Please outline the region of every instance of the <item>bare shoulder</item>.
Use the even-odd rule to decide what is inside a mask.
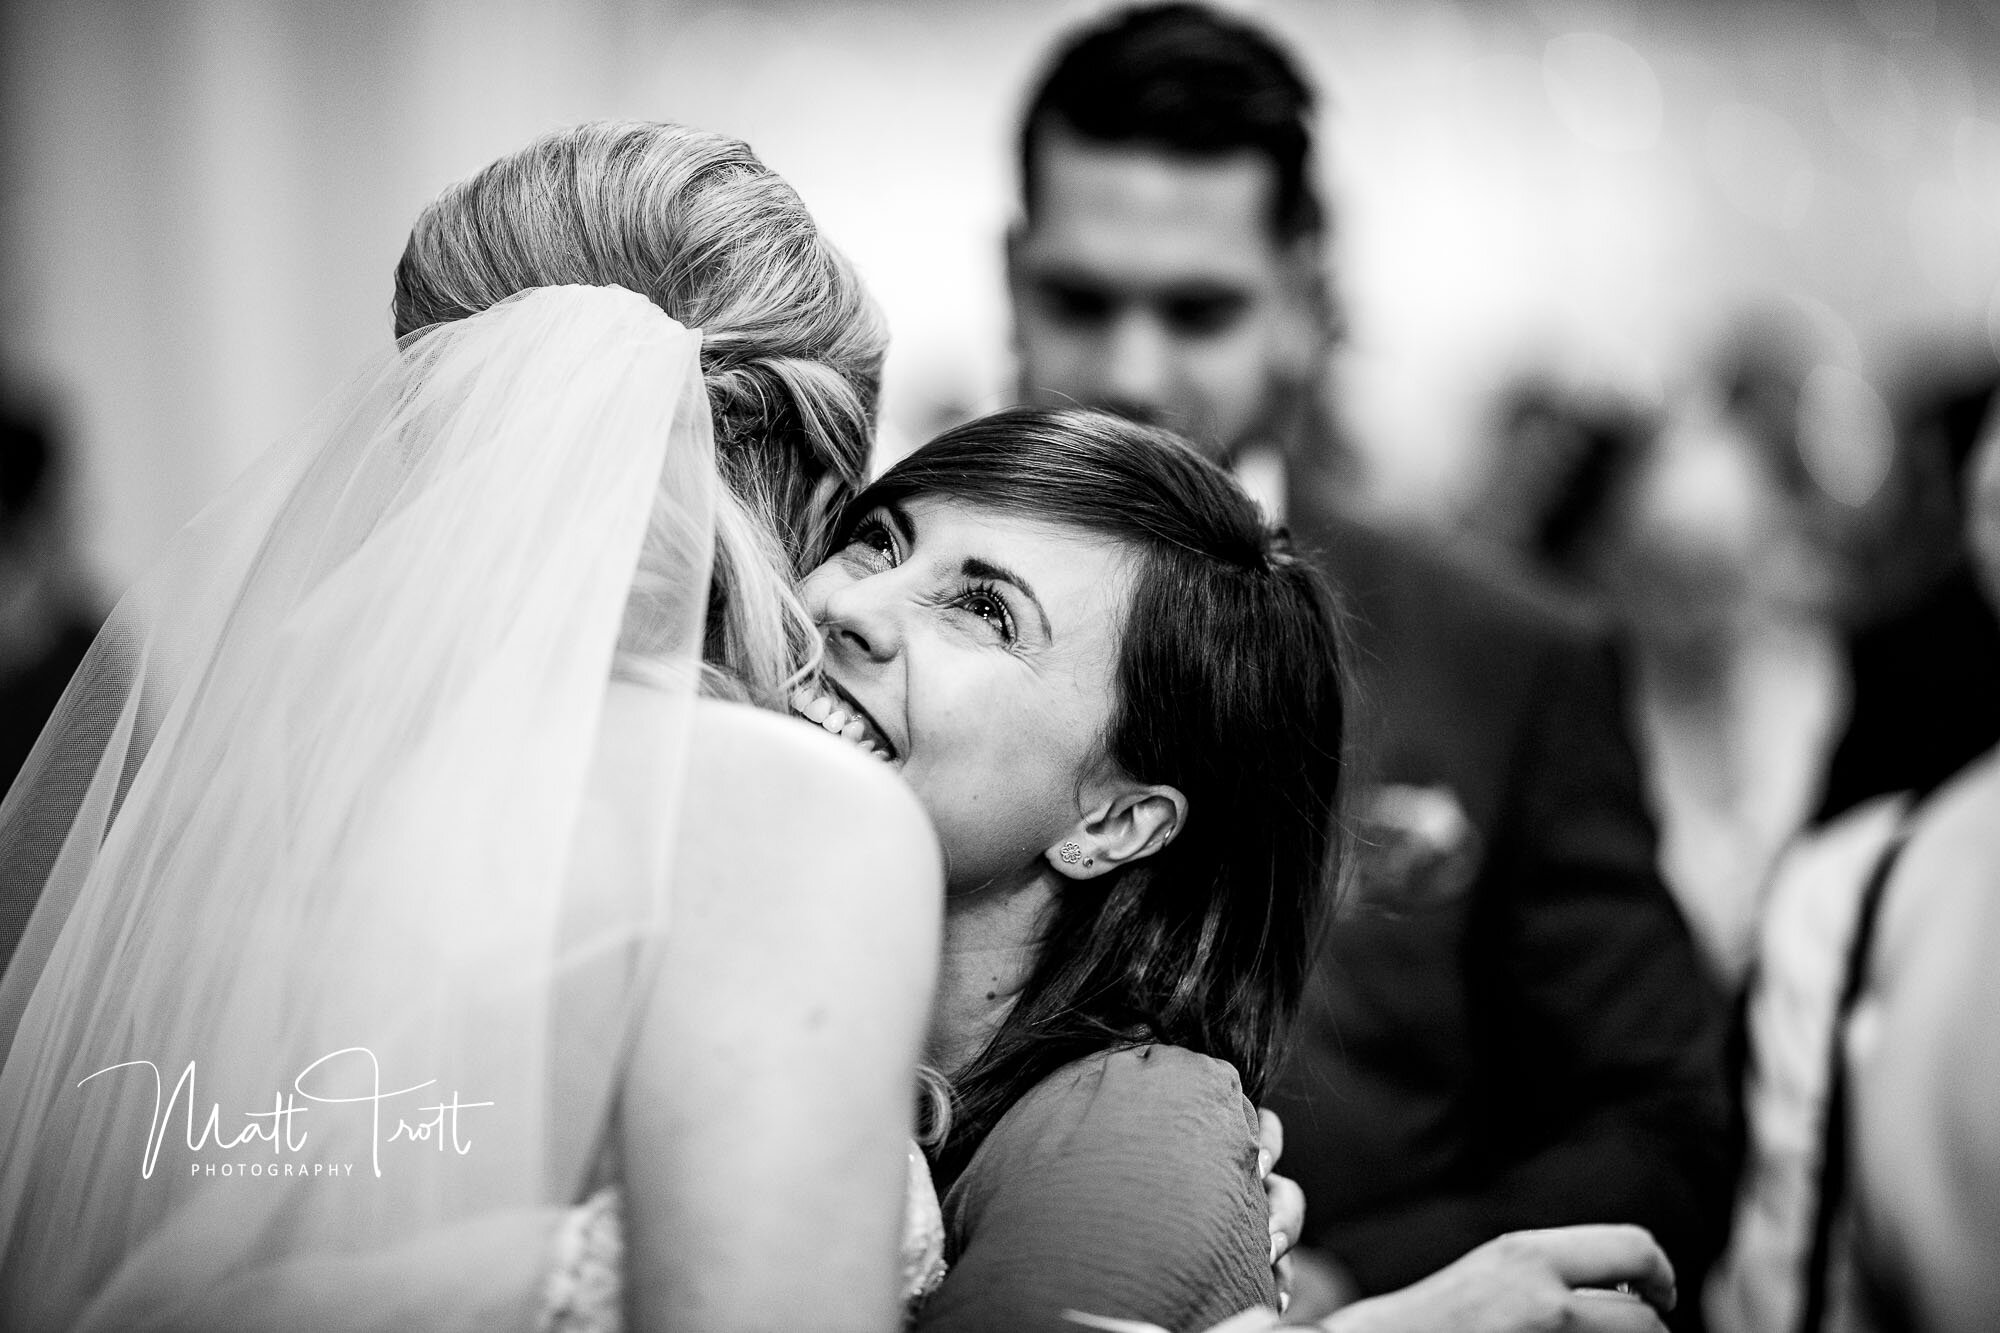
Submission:
[[[776,840],[789,842],[805,831],[833,835],[848,829],[935,851],[932,827],[913,793],[887,765],[800,721],[745,705],[703,699],[696,708],[691,740],[688,803],[693,810],[722,818],[746,817],[763,822]]]
[[[805,724],[737,705],[700,701],[692,716],[675,848],[671,917],[621,1091],[620,1146],[628,1204],[628,1306],[644,1328],[892,1327],[913,1070],[922,1047],[937,961],[942,899],[939,851],[923,810],[895,772]]]
[[[831,889],[893,895],[935,895],[942,878],[941,857],[930,822],[914,794],[886,764],[796,720],[738,704],[702,700],[693,723],[681,845],[691,869],[718,882],[764,886],[804,881]]]

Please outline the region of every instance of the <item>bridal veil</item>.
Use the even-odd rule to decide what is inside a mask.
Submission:
[[[196,519],[114,613],[0,811],[0,874],[41,894],[0,991],[0,1323],[19,1328],[502,1327],[532,1324],[552,1226],[583,1185],[575,1142],[602,1134],[620,1045],[667,916],[669,862],[708,594],[716,471],[696,333],[619,287],[557,287],[529,291],[470,318],[421,330],[366,370]],[[620,795],[651,815],[637,853],[574,869],[608,681],[638,679],[666,704],[646,711],[658,763]],[[569,1060],[579,1042],[613,1051],[603,1062]]]

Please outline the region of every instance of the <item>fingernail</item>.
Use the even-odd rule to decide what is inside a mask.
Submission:
[[[1286,1313],[1292,1298],[1290,1293],[1281,1291],[1278,1296],[1278,1309],[1281,1316]]]
[[[1270,1256],[1269,1263],[1275,1265],[1280,1257],[1282,1237],[1277,1231],[1273,1230],[1270,1234]]]
[[[1257,1160],[1257,1168],[1260,1179],[1268,1176],[1274,1165],[1274,1160],[1269,1150],[1259,1148]]]

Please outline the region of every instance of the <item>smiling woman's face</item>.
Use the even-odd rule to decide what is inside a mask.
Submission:
[[[938,829],[954,893],[1024,879],[1076,823],[1094,789],[1116,775],[1102,748],[1113,710],[1119,636],[1131,588],[1130,558],[1119,544],[1068,528],[935,497],[920,497],[867,515],[842,549],[804,580],[804,599],[826,637],[825,675],[837,693],[832,698],[804,696],[796,704],[812,720],[886,752],[922,800]]]

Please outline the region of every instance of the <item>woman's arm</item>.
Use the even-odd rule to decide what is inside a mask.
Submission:
[[[940,931],[941,871],[934,837],[912,794],[881,764],[789,720],[724,706],[707,706],[697,720],[667,946],[622,1095],[619,1151],[627,1193],[626,1306],[633,1329],[898,1329],[898,1263],[916,1063],[928,1019]]]

